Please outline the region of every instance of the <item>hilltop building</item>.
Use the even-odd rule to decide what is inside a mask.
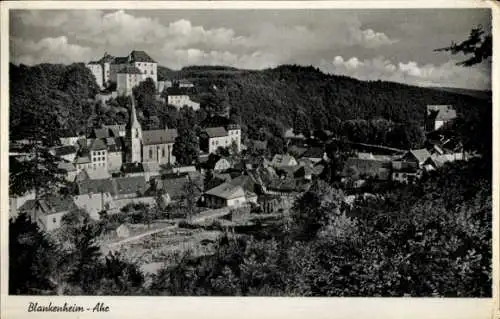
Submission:
[[[157,87],[157,62],[150,57],[145,51],[141,51],[133,50],[128,56],[122,57],[114,57],[106,53],[100,60],[88,62],[87,66],[95,77],[97,83],[101,89],[108,88],[112,83],[116,83],[116,90],[121,94],[129,95],[134,86],[149,78],[153,79]]]

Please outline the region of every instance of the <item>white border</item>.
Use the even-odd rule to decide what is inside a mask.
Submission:
[[[447,0],[419,1],[344,1],[340,1],[260,1],[247,2],[239,1],[144,1],[26,1],[2,2],[0,20],[1,42],[0,151],[0,158],[1,250],[0,260],[1,280],[0,318],[26,318],[32,316],[40,318],[88,318],[97,316],[123,318],[212,318],[216,319],[231,318],[347,318],[436,318],[470,319],[475,318],[500,318],[499,268],[500,264],[499,239],[500,221],[498,217],[499,182],[497,168],[499,132],[497,128],[500,123],[497,107],[500,71],[496,66],[496,53],[493,59],[492,79],[494,104],[493,113],[494,131],[493,142],[494,169],[493,184],[493,283],[493,299],[375,298],[268,298],[250,297],[246,298],[176,297],[33,297],[7,296],[8,216],[8,105],[9,22],[8,9],[14,9],[212,9],[329,9],[454,8],[492,8],[494,32],[498,29],[499,5],[492,1]],[[40,303],[63,302],[92,305],[98,302],[105,302],[113,310],[109,313],[84,314],[26,313],[27,304],[32,299]],[[498,42],[494,36],[494,48]]]

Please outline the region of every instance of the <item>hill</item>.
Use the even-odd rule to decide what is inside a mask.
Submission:
[[[491,99],[492,97],[492,91],[490,90],[479,90],[467,89],[459,88],[439,87],[432,87],[432,89],[439,90],[447,92],[455,93],[459,94],[466,95],[482,99]]]
[[[325,74],[316,68],[293,65],[283,65],[278,67],[259,71],[217,66],[200,66],[186,67],[178,71],[160,67],[158,72],[165,76],[177,76],[194,81],[203,109],[207,94],[213,94],[214,84],[219,99],[230,106],[230,118],[241,125],[245,137],[264,139],[281,138],[286,129],[292,127],[299,131],[308,131],[314,129],[327,129],[336,132],[342,131],[345,121],[382,119],[405,126],[411,124],[415,127],[420,127],[423,123],[426,105],[431,104],[453,104],[461,116],[482,123],[491,123],[491,99],[483,99],[446,90],[439,90],[381,81],[362,81],[343,76]],[[95,82],[90,72],[82,65],[75,64],[68,66],[53,65],[23,66],[19,67],[11,65],[11,132],[18,130],[22,131],[30,123],[24,123],[20,126],[23,109],[37,104],[38,111],[43,112],[56,106],[63,128],[82,129],[88,125],[87,120],[91,113],[86,100],[94,95],[96,90]],[[174,117],[166,113],[163,106],[159,105],[147,111],[150,116],[158,116],[161,123],[168,122],[167,116]],[[487,125],[474,126],[477,136],[491,136],[491,127]],[[350,125],[353,130],[365,130],[367,124],[360,125]],[[278,147],[281,142],[274,140]],[[120,118],[119,122],[123,122],[126,118]]]

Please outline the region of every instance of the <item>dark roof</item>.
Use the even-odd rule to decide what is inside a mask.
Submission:
[[[141,62],[154,63],[158,63],[152,59],[145,51],[141,51],[133,50],[129,55],[129,61],[132,62]]]
[[[124,163],[121,168],[121,171],[124,173],[140,173],[144,172],[144,168],[142,164],[143,163]]]
[[[199,124],[201,128],[218,127],[227,127],[228,125],[235,124],[233,121],[226,117],[220,116],[210,116],[212,117],[208,117]]]
[[[113,62],[116,58],[106,53],[105,53],[103,57],[99,60],[96,62],[101,63]]]
[[[66,146],[62,146],[54,148],[55,157],[56,156],[62,156],[71,154],[76,153],[77,149],[74,146],[70,145],[64,145]]]
[[[189,95],[189,88],[183,87],[167,87],[166,90],[167,95],[171,96],[184,95]]]
[[[127,56],[125,57],[115,57],[112,62],[114,64],[125,64],[129,62],[129,57]]]
[[[77,183],[78,189],[78,193],[81,194],[95,193],[106,192],[110,193],[114,196],[124,194],[131,194],[137,192],[145,192],[147,184],[144,176],[133,176],[131,177],[124,177],[107,179],[95,180],[87,180],[81,181]]]
[[[124,138],[120,137],[115,137],[117,138],[108,138],[107,137],[106,142],[108,149],[109,152],[121,152],[125,145]]]
[[[308,149],[301,155],[301,157],[306,158],[322,158],[324,154],[324,149],[321,147],[312,147]]]
[[[159,144],[174,143],[176,138],[178,134],[176,129],[166,129],[164,130],[155,130],[143,131],[143,144],[146,145],[154,145]]]
[[[133,66],[127,66],[123,67],[117,71],[118,74],[122,73],[131,74],[142,74],[142,73],[137,67]]]
[[[90,147],[90,150],[96,151],[97,150],[106,150],[107,148],[106,144],[105,139],[99,138],[97,138],[93,140]]]
[[[209,127],[204,130],[210,138],[219,137],[223,137],[229,135],[224,127]]]
[[[430,157],[431,157],[431,155],[427,149],[418,149],[416,150],[410,150],[407,154],[407,155],[411,155],[416,159],[417,159],[419,163],[422,163]]]
[[[52,195],[45,198],[38,200],[39,206],[42,212],[47,215],[64,211],[70,211],[78,208],[73,201],[72,197],[68,196]],[[35,209],[36,205],[36,200],[29,200],[18,209],[21,211],[27,211]]]
[[[108,128],[95,128],[93,131],[93,136],[96,138],[106,138],[110,136],[110,132]]]

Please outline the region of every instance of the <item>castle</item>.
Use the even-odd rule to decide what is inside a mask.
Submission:
[[[155,83],[155,87],[158,87],[157,72],[157,62],[150,57],[145,51],[141,51],[133,50],[127,57],[113,57],[107,53],[99,60],[90,62],[86,65],[95,77],[97,83],[101,89],[105,89],[111,87],[116,83],[116,91],[121,95],[130,95],[134,86],[150,77]]]

